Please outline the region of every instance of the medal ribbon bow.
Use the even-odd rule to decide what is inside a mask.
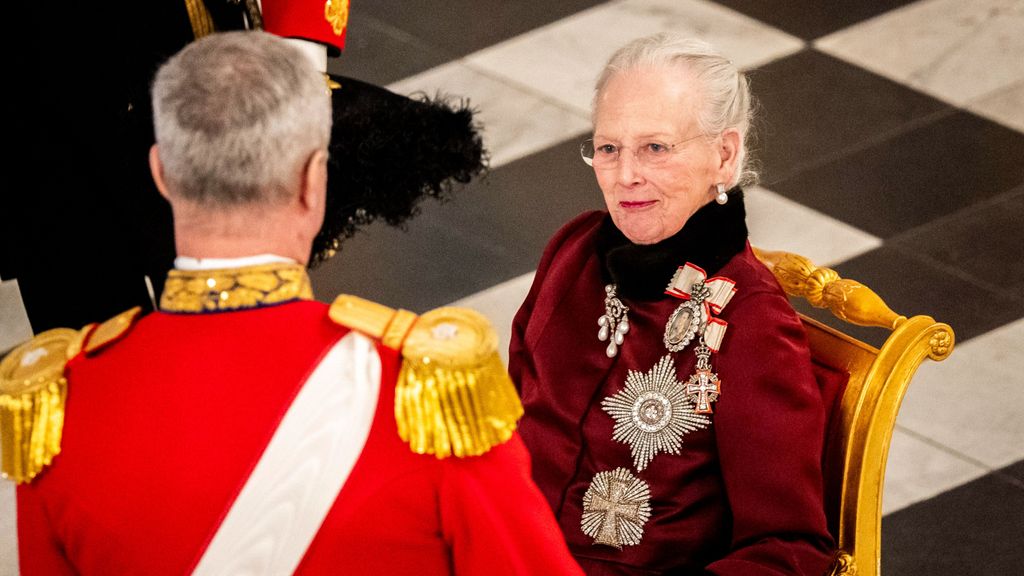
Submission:
[[[703,307],[703,314],[706,321],[706,327],[703,336],[706,345],[713,351],[717,352],[725,333],[728,323],[711,315],[720,313],[736,293],[735,282],[728,278],[716,276],[708,279],[705,271],[692,263],[688,263],[678,268],[666,290],[666,294],[684,300],[696,299]],[[703,286],[703,290],[698,288],[694,294],[695,285]]]

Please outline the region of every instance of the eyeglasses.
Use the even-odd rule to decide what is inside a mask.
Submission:
[[[580,150],[581,157],[586,164],[597,169],[610,169],[618,165],[621,150],[629,150],[629,147],[623,147],[612,144],[603,144],[596,148],[593,139],[587,139],[581,143]],[[634,150],[634,155],[638,162],[645,166],[655,166],[665,163],[678,146],[703,136],[703,134],[699,134],[673,144],[669,144],[653,141],[642,144]]]

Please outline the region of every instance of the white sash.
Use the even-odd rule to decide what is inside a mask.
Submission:
[[[317,367],[296,397],[256,466],[195,569],[195,576],[230,575],[235,576],[292,574],[305,554],[363,449],[374,417],[381,379],[381,363],[374,342],[353,331],[340,340]]]

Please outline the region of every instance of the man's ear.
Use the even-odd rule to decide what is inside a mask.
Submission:
[[[302,183],[299,194],[299,201],[302,206],[308,209],[323,212],[326,201],[327,175],[327,150],[319,149],[310,156],[303,170]]]
[[[149,163],[152,176],[155,183],[159,191],[164,198],[169,200],[169,196],[163,174],[163,166],[158,154],[158,144],[153,144],[149,152]]]

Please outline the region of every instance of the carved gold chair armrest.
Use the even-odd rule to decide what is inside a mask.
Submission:
[[[814,265],[809,259],[793,253],[764,251],[754,248],[755,254],[773,273],[788,295],[806,299],[812,306],[829,309],[836,317],[853,324],[885,328],[892,332],[879,349],[801,314],[813,356],[818,362],[848,372],[850,376],[832,426],[839,431],[831,435],[825,449],[824,471],[827,515],[840,549],[830,575],[878,576],[880,572],[882,499],[886,460],[899,407],[916,370],[926,357],[941,362],[952,352],[955,336],[950,326],[922,314],[908,318],[893,312],[875,292],[857,281],[840,278],[835,270]]]
[[[829,309],[836,317],[848,322],[864,326],[874,326],[893,330],[906,321],[906,317],[894,313],[877,294],[869,288],[854,280],[840,278],[835,270],[814,265],[808,258],[792,253],[779,251],[769,252],[754,248],[755,254],[774,274],[788,295],[805,298],[812,306]]]

